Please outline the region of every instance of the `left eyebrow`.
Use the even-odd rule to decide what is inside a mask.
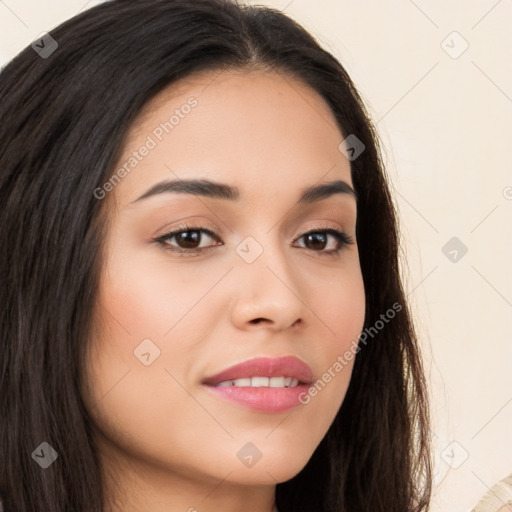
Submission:
[[[357,201],[358,195],[354,189],[344,180],[337,180],[331,182],[308,187],[302,190],[300,197],[297,203],[301,205],[309,204],[332,196],[336,194],[343,194],[353,198]]]
[[[159,182],[153,186],[131,204],[153,196],[165,193],[180,193],[219,199],[235,201],[239,200],[240,196],[239,188],[233,186],[205,179],[182,179],[176,180]],[[296,204],[303,205],[308,204],[328,198],[336,194],[342,194],[354,198],[357,202],[358,194],[346,181],[340,180],[307,187],[302,190],[299,198]]]

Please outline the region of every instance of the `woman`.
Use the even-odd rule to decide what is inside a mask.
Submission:
[[[0,497],[6,511],[236,511],[423,511],[429,506],[431,480],[427,394],[417,342],[398,270],[398,228],[375,133],[356,89],[342,66],[297,24],[275,9],[241,6],[230,0],[116,0],[98,6],[64,23],[20,53],[1,73],[0,183],[2,239],[1,388],[2,405]]]

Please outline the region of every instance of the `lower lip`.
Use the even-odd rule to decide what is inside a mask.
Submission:
[[[285,388],[261,387],[212,386],[207,384],[205,387],[220,396],[226,399],[240,404],[246,407],[260,412],[269,413],[277,413],[286,411],[302,404],[299,399],[300,396],[305,396],[309,388],[307,384],[300,384],[294,387]]]

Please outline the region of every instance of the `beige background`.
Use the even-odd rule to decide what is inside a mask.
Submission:
[[[512,247],[512,49],[512,0],[449,1],[403,0],[386,1],[336,0],[269,0],[256,2],[279,8],[306,26],[322,44],[341,60],[363,95],[380,132],[385,148],[385,158],[401,217],[401,229],[407,260],[403,269],[424,350],[433,397],[436,478],[432,511],[437,512],[467,512],[494,483],[512,472],[512,274],[510,270]],[[0,61],[1,65],[44,32],[98,1],[74,0],[0,0]],[[457,237],[456,245],[444,249],[453,262],[441,250],[452,237]],[[461,242],[469,251],[461,257]]]

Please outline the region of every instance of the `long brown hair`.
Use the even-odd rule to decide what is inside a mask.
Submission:
[[[363,152],[351,162],[352,181],[358,196],[356,233],[366,294],[365,332],[372,336],[360,344],[348,392],[332,426],[303,470],[290,480],[277,485],[276,503],[281,512],[418,512],[427,510],[431,491],[428,399],[419,348],[398,267],[399,240],[397,218],[380,155],[378,138],[356,88],[338,60],[322,48],[306,30],[279,11],[268,8],[238,5],[235,0],[111,0],[80,14],[50,32],[46,56],[29,46],[7,64],[0,74],[0,413],[0,495],[6,512],[48,511],[57,512],[104,512],[105,499],[98,456],[92,438],[91,422],[80,395],[86,349],[91,331],[91,314],[97,292],[105,230],[101,223],[103,204],[93,192],[108,180],[119,157],[127,131],[141,109],[159,91],[194,71],[262,68],[300,79],[320,94],[332,109],[343,136],[354,135],[366,146]],[[58,462],[43,470],[30,455],[44,441],[58,452]],[[402,307],[376,334],[375,323],[396,303]]]

